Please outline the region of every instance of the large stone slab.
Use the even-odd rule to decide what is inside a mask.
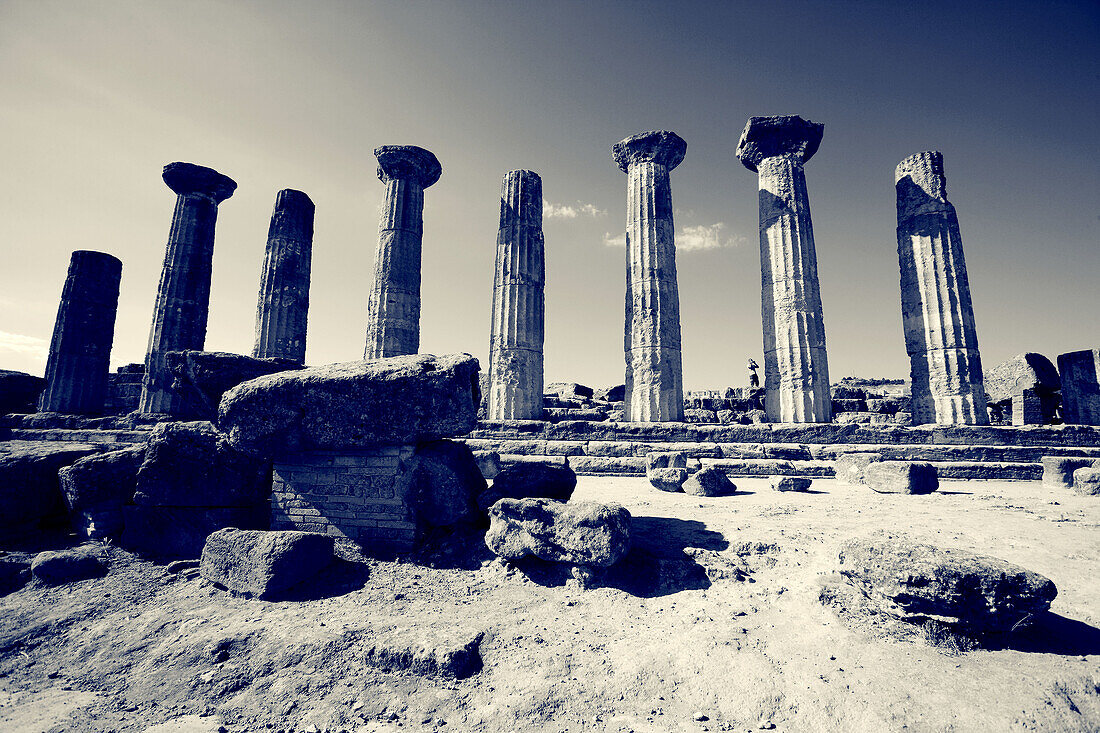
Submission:
[[[164,355],[165,364],[173,379],[171,387],[181,398],[181,415],[197,419],[216,420],[220,400],[225,392],[242,383],[265,375],[303,368],[301,364],[290,359],[276,358],[258,358],[230,353],[186,350],[169,352]]]
[[[154,429],[147,445],[144,460],[137,474],[134,504],[141,506],[184,507],[239,507],[254,506],[265,501],[270,485],[270,464],[234,449],[214,428],[210,422],[161,422]]]
[[[989,402],[1001,402],[1019,396],[1026,388],[1046,392],[1054,392],[1060,390],[1060,379],[1056,368],[1052,362],[1043,355],[1035,353],[1022,353],[985,371],[984,385]]]
[[[65,508],[58,477],[58,470],[82,458],[99,452],[99,448],[88,444],[20,441],[0,441],[0,527],[11,529],[34,530],[42,520],[52,516],[63,517]]]
[[[486,545],[498,556],[513,561],[532,556],[548,561],[608,567],[624,557],[630,546],[631,516],[621,505],[590,502],[566,504],[549,499],[500,499],[490,510],[490,527],[485,538]]]
[[[685,493],[697,496],[711,497],[726,496],[736,493],[737,488],[727,477],[724,471],[712,466],[706,466],[690,476],[683,484],[682,488]]]
[[[341,450],[366,448],[380,444],[412,444],[467,434],[476,427],[480,390],[478,382],[478,360],[466,353],[443,356],[415,355],[329,365],[262,377],[237,386],[224,395],[219,409],[219,426],[236,448],[269,456],[312,450]]]
[[[404,471],[397,479],[396,495],[410,497],[417,521],[431,527],[448,527],[473,520],[477,515],[477,499],[488,487],[477,461],[469,448],[462,444],[447,440],[439,440],[421,444],[410,461],[404,463]]]
[[[37,580],[50,585],[58,585],[101,576],[107,573],[108,561],[102,548],[90,546],[84,546],[76,548],[38,553],[31,565],[31,573]]]
[[[1009,631],[1047,610],[1058,592],[1054,583],[1046,577],[1000,559],[913,542],[905,538],[879,534],[868,538],[851,539],[842,544],[838,554],[840,574],[860,590],[881,613],[913,623],[933,621],[976,635]]]
[[[1097,463],[1097,459],[1081,457],[1043,456],[1040,460],[1043,467],[1042,482],[1044,486],[1061,489],[1073,487],[1074,473],[1079,468],[1094,467]]]
[[[1100,495],[1100,469],[1093,467],[1078,468],[1073,473],[1073,489],[1077,494],[1089,496],[1096,496]]]
[[[1091,349],[1060,354],[1057,359],[1061,382],[1061,391],[1064,419],[1067,424],[1090,425],[1100,425],[1100,381],[1097,376],[1100,372],[1100,349]]]
[[[212,533],[207,537],[201,555],[200,572],[204,578],[230,590],[263,599],[268,599],[315,576],[334,561],[334,538],[323,534],[293,531],[254,531],[226,528]]]
[[[137,446],[86,457],[58,471],[61,489],[75,530],[81,535],[90,539],[118,538],[123,528],[123,506],[132,501],[136,488],[138,471],[144,459],[145,446]]]
[[[566,464],[560,465],[552,465],[545,463],[531,462],[512,464],[503,469],[493,481],[492,486],[478,497],[477,502],[481,509],[486,510],[502,498],[522,499],[527,498],[546,498],[562,502],[568,501],[577,485],[576,473]]]

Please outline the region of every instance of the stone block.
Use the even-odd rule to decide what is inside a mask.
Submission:
[[[86,457],[57,472],[61,488],[74,528],[79,534],[90,539],[119,538],[123,528],[122,506],[132,501],[136,488],[138,470],[144,460],[145,446],[137,446]]]
[[[82,458],[98,453],[99,449],[90,444],[20,441],[2,441],[0,445],[0,527],[9,530],[35,530],[44,519],[64,517],[65,507],[58,476],[58,471]]]
[[[1074,479],[1074,473],[1077,469],[1086,467],[1090,468],[1096,466],[1097,460],[1092,458],[1053,456],[1043,456],[1040,460],[1043,467],[1042,482],[1044,486],[1057,489],[1072,488]]]
[[[66,550],[42,552],[36,555],[31,564],[30,569],[34,578],[46,584],[57,585],[106,575],[109,563],[105,553],[100,547],[83,546]]]
[[[879,493],[921,494],[928,494],[938,490],[938,477],[936,469],[931,463],[903,461],[880,461],[871,463],[864,469],[864,483],[873,490]]]
[[[1092,467],[1079,468],[1073,472],[1073,488],[1076,493],[1081,495],[1094,496],[1100,495],[1100,468]]]
[[[813,481],[809,478],[790,476],[776,476],[771,478],[770,484],[773,490],[783,492],[803,492],[808,491]]]
[[[681,492],[684,483],[688,477],[688,472],[686,468],[680,467],[658,467],[647,470],[646,475],[647,479],[653,487],[663,491],[672,493]]]
[[[324,534],[293,531],[253,531],[227,528],[211,533],[207,538],[201,554],[200,572],[204,578],[229,590],[263,599],[270,599],[295,586],[314,577],[335,560],[333,538]]]
[[[837,479],[850,484],[864,484],[864,474],[867,468],[871,463],[883,460],[881,454],[873,452],[854,452],[839,454],[835,460],[835,470]]]
[[[683,482],[682,489],[685,493],[697,496],[711,497],[728,496],[736,493],[737,488],[720,468],[708,466],[701,468],[690,476]]]
[[[486,545],[498,556],[513,561],[532,555],[546,561],[571,563],[603,567],[611,566],[625,556],[630,546],[631,516],[621,505],[592,502],[563,503],[548,499],[511,499],[505,498],[493,505],[490,511],[490,527],[485,538]]]

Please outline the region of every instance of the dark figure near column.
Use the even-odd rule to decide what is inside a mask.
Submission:
[[[760,384],[758,374],[757,375],[758,364],[751,358],[749,358],[747,366],[750,373],[749,376],[749,383],[750,389],[754,389],[759,388]]]

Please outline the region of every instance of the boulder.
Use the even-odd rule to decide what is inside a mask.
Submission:
[[[646,454],[646,470],[648,472],[654,469],[665,468],[687,468],[687,458],[685,453],[681,452],[651,452]]]
[[[1057,358],[1058,370],[1060,377],[1063,416],[1065,424],[1100,425],[1100,383],[1097,378],[1100,373],[1100,349],[1091,349],[1060,354]]]
[[[58,470],[84,457],[98,453],[99,449],[93,445],[61,442],[3,441],[0,445],[0,528],[7,530],[34,530],[49,517],[64,518],[65,506],[59,483]]]
[[[608,402],[622,402],[625,398],[625,385],[618,385],[599,390],[595,394],[596,399]]]
[[[690,476],[684,483],[682,488],[685,493],[697,496],[714,497],[731,495],[736,493],[737,488],[721,469],[711,466],[705,466]]]
[[[881,454],[874,452],[855,452],[853,453],[843,453],[837,456],[835,462],[835,474],[837,479],[852,484],[864,484],[864,476],[866,469],[871,463],[883,460]]]
[[[167,352],[165,358],[166,367],[173,377],[172,389],[182,398],[181,416],[205,420],[213,420],[217,418],[219,403],[224,392],[242,383],[262,376],[285,371],[302,369],[302,365],[290,359],[274,358],[259,358],[229,353],[186,350]]]
[[[447,440],[438,440],[421,444],[397,478],[396,495],[407,497],[412,503],[416,518],[429,527],[448,527],[473,520],[478,516],[476,498],[487,490],[487,483],[472,452],[466,445]]]
[[[96,547],[83,546],[67,550],[42,552],[35,556],[30,569],[33,577],[44,583],[52,585],[62,584],[104,575],[107,571],[108,561],[103,551]]]
[[[477,502],[480,509],[486,510],[502,498],[522,499],[529,498],[546,498],[561,502],[567,502],[575,489],[577,481],[576,474],[567,464],[559,465],[552,465],[536,462],[523,462],[511,465],[503,469],[493,481],[492,486],[479,497]]]
[[[1051,361],[1041,354],[1033,353],[1022,353],[984,372],[984,385],[989,402],[998,402],[1009,401],[1018,396],[1026,389],[1033,389],[1040,393],[1051,393],[1060,390],[1060,381],[1057,369]]]
[[[479,468],[484,479],[489,480],[493,480],[502,471],[500,455],[494,451],[474,451],[473,454]]]
[[[324,534],[294,531],[250,531],[230,527],[213,532],[206,540],[201,553],[200,572],[205,579],[229,590],[262,599],[269,599],[317,575],[334,561],[334,539]]]
[[[1043,467],[1042,484],[1047,487],[1060,489],[1071,488],[1074,484],[1074,472],[1080,468],[1092,467],[1097,464],[1097,460],[1092,458],[1078,457],[1042,456],[1040,460]]]
[[[331,365],[269,375],[243,383],[224,394],[219,409],[219,427],[239,449],[266,456],[314,450],[341,450],[370,448],[380,444],[412,444],[465,435],[476,427],[480,394],[477,359],[467,354],[456,354],[445,356],[413,355]]]
[[[716,410],[716,417],[719,424],[724,425],[735,424],[737,421],[738,413],[730,409]]]
[[[140,445],[120,450],[85,457],[58,471],[61,490],[74,528],[80,535],[90,539],[119,538],[123,528],[123,505],[132,502],[136,488],[138,470],[144,460],[145,446]]]
[[[910,426],[912,423],[912,417],[910,412],[906,411],[900,411],[894,414],[893,420],[894,424],[901,426]]]
[[[1073,472],[1073,488],[1076,493],[1082,495],[1095,496],[1100,495],[1100,468],[1087,467],[1085,468],[1079,468]]]
[[[594,394],[593,388],[583,385],[575,383],[554,383],[548,384],[543,393],[556,395],[563,399],[578,398],[583,400],[587,400],[593,398]]]
[[[680,492],[684,483],[687,479],[688,473],[686,468],[668,467],[662,468],[654,468],[647,471],[646,475],[651,485],[660,490],[673,493]]]
[[[771,478],[771,488],[776,491],[787,492],[803,492],[808,491],[812,483],[811,479],[803,477],[789,476],[775,476]]]
[[[718,419],[715,411],[707,409],[692,408],[684,410],[684,422],[692,424],[718,424]]]
[[[926,462],[892,461],[871,462],[864,471],[864,483],[877,493],[928,494],[938,489],[938,475],[935,466]]]
[[[490,527],[485,537],[486,546],[497,555],[512,562],[531,555],[547,561],[609,567],[624,557],[630,546],[631,516],[621,505],[590,502],[565,504],[548,499],[506,499],[495,503],[490,511]]]
[[[1057,594],[1055,584],[1046,577],[996,558],[916,543],[902,537],[881,534],[870,537],[849,540],[840,547],[838,570],[843,577],[862,592],[879,612],[914,624],[934,621],[972,635],[1008,632],[1046,611]]]
[[[13,592],[22,588],[31,579],[30,566],[30,561],[23,556],[9,556],[0,551],[0,596]]]
[[[37,402],[40,395],[47,385],[46,379],[21,372],[0,369],[0,415],[12,413],[32,413],[37,411]]]
[[[768,422],[766,413],[764,410],[757,409],[748,411],[743,414],[744,421],[743,424],[764,424]]]
[[[137,473],[134,503],[139,506],[176,507],[246,507],[265,502],[270,489],[270,464],[236,450],[207,422],[170,422],[158,424],[152,432],[145,451],[144,460]]]

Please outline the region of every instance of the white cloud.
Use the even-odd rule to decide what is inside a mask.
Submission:
[[[746,241],[744,237],[734,235],[728,236],[722,236],[725,225],[722,221],[711,225],[686,226],[675,234],[675,243],[678,251],[688,251],[703,250],[738,246]],[[605,246],[626,247],[626,232],[615,235],[604,233],[603,242]]]
[[[603,245],[615,247],[626,247],[626,236],[625,231],[617,235],[613,235],[610,233],[605,233],[603,239]]]
[[[575,219],[579,217],[589,217],[594,218],[607,215],[607,211],[600,209],[593,204],[578,201],[575,205],[563,205],[555,204],[545,199],[543,200],[544,210],[544,217],[552,219]]]
[[[45,361],[48,354],[49,342],[40,338],[0,331],[0,352],[12,352],[18,354],[30,356],[41,361]]]

